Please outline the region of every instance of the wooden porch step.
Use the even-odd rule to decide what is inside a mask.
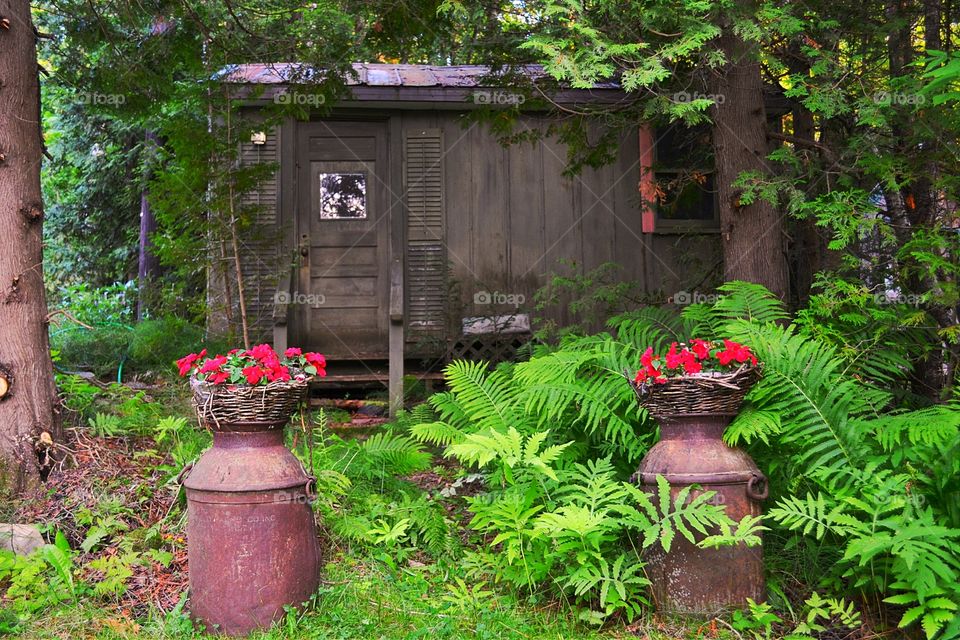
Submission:
[[[388,372],[370,371],[363,373],[344,373],[328,372],[327,376],[318,380],[314,381],[314,385],[321,386],[333,384],[370,383],[381,383],[386,384],[389,378]],[[442,372],[405,372],[405,376],[414,376],[417,380],[428,381],[439,381],[443,380],[444,376]]]

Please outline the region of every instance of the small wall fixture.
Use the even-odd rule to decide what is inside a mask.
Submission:
[[[263,131],[259,131],[251,133],[251,143],[257,145],[264,145],[266,142],[266,133]]]

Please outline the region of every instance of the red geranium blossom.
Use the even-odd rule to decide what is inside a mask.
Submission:
[[[205,362],[203,364],[198,371],[200,374],[213,372],[219,370],[227,361],[227,356],[218,355],[214,358],[209,359]]]
[[[671,343],[668,352],[663,356],[653,353],[652,347],[646,349],[640,358],[640,369],[636,372],[634,383],[640,384],[651,380],[656,383],[665,383],[668,375],[690,375],[703,373],[705,369],[713,371],[723,367],[748,364],[757,367],[758,360],[748,347],[730,340],[723,340],[724,349],[718,349],[714,352],[712,343],[701,339],[691,339],[689,348],[681,343]]]
[[[691,346],[694,354],[700,361],[709,358],[711,343],[700,339],[691,339]]]
[[[256,365],[251,365],[241,370],[248,383],[254,385],[258,383],[264,375],[262,369]]]
[[[260,344],[248,350],[240,349],[232,349],[226,354],[204,359],[207,353],[205,349],[198,354],[190,354],[175,361],[181,376],[194,375],[196,379],[214,384],[225,384],[236,385],[245,383],[249,385],[264,385],[274,382],[283,382],[293,380],[303,381],[313,376],[325,376],[326,359],[322,354],[316,353],[303,354],[302,349],[295,347],[285,349],[282,357],[268,344]]]

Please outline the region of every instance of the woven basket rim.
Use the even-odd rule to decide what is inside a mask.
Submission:
[[[193,400],[199,420],[203,423],[219,427],[220,423],[254,422],[287,420],[295,413],[307,390],[311,377],[300,380],[277,381],[254,385],[246,383],[225,384],[214,384],[191,377],[191,388],[193,392]]]
[[[686,374],[667,378],[665,382],[659,383],[645,382],[638,385],[626,370],[624,374],[635,394],[639,404],[655,417],[664,417],[674,415],[687,415],[699,413],[717,413],[736,414],[744,398],[760,377],[762,365],[743,365],[729,373],[715,372],[708,374]]]

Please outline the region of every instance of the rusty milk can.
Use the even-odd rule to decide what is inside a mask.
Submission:
[[[288,420],[268,422],[241,422],[213,424],[214,445],[182,473],[188,504],[188,523],[187,528],[191,611],[194,618],[204,623],[208,630],[233,635],[245,635],[255,629],[266,628],[284,615],[284,606],[301,604],[309,599],[319,585],[319,552],[314,518],[310,503],[315,491],[314,479],[307,474],[299,460],[283,445],[283,430]]]
[[[746,515],[761,515],[761,501],[767,497],[766,479],[746,452],[725,445],[721,437],[733,414],[686,414],[658,417],[662,439],[644,456],[635,478],[656,497],[656,476],[661,475],[670,483],[672,498],[687,485],[697,484],[705,491],[716,491],[715,502],[724,506],[727,515],[736,522]],[[745,607],[747,597],[759,602],[766,597],[761,547],[739,546],[701,549],[678,534],[674,539],[669,554],[658,545],[653,545],[645,555],[654,604],[660,611],[682,614],[713,614],[726,609]]]

